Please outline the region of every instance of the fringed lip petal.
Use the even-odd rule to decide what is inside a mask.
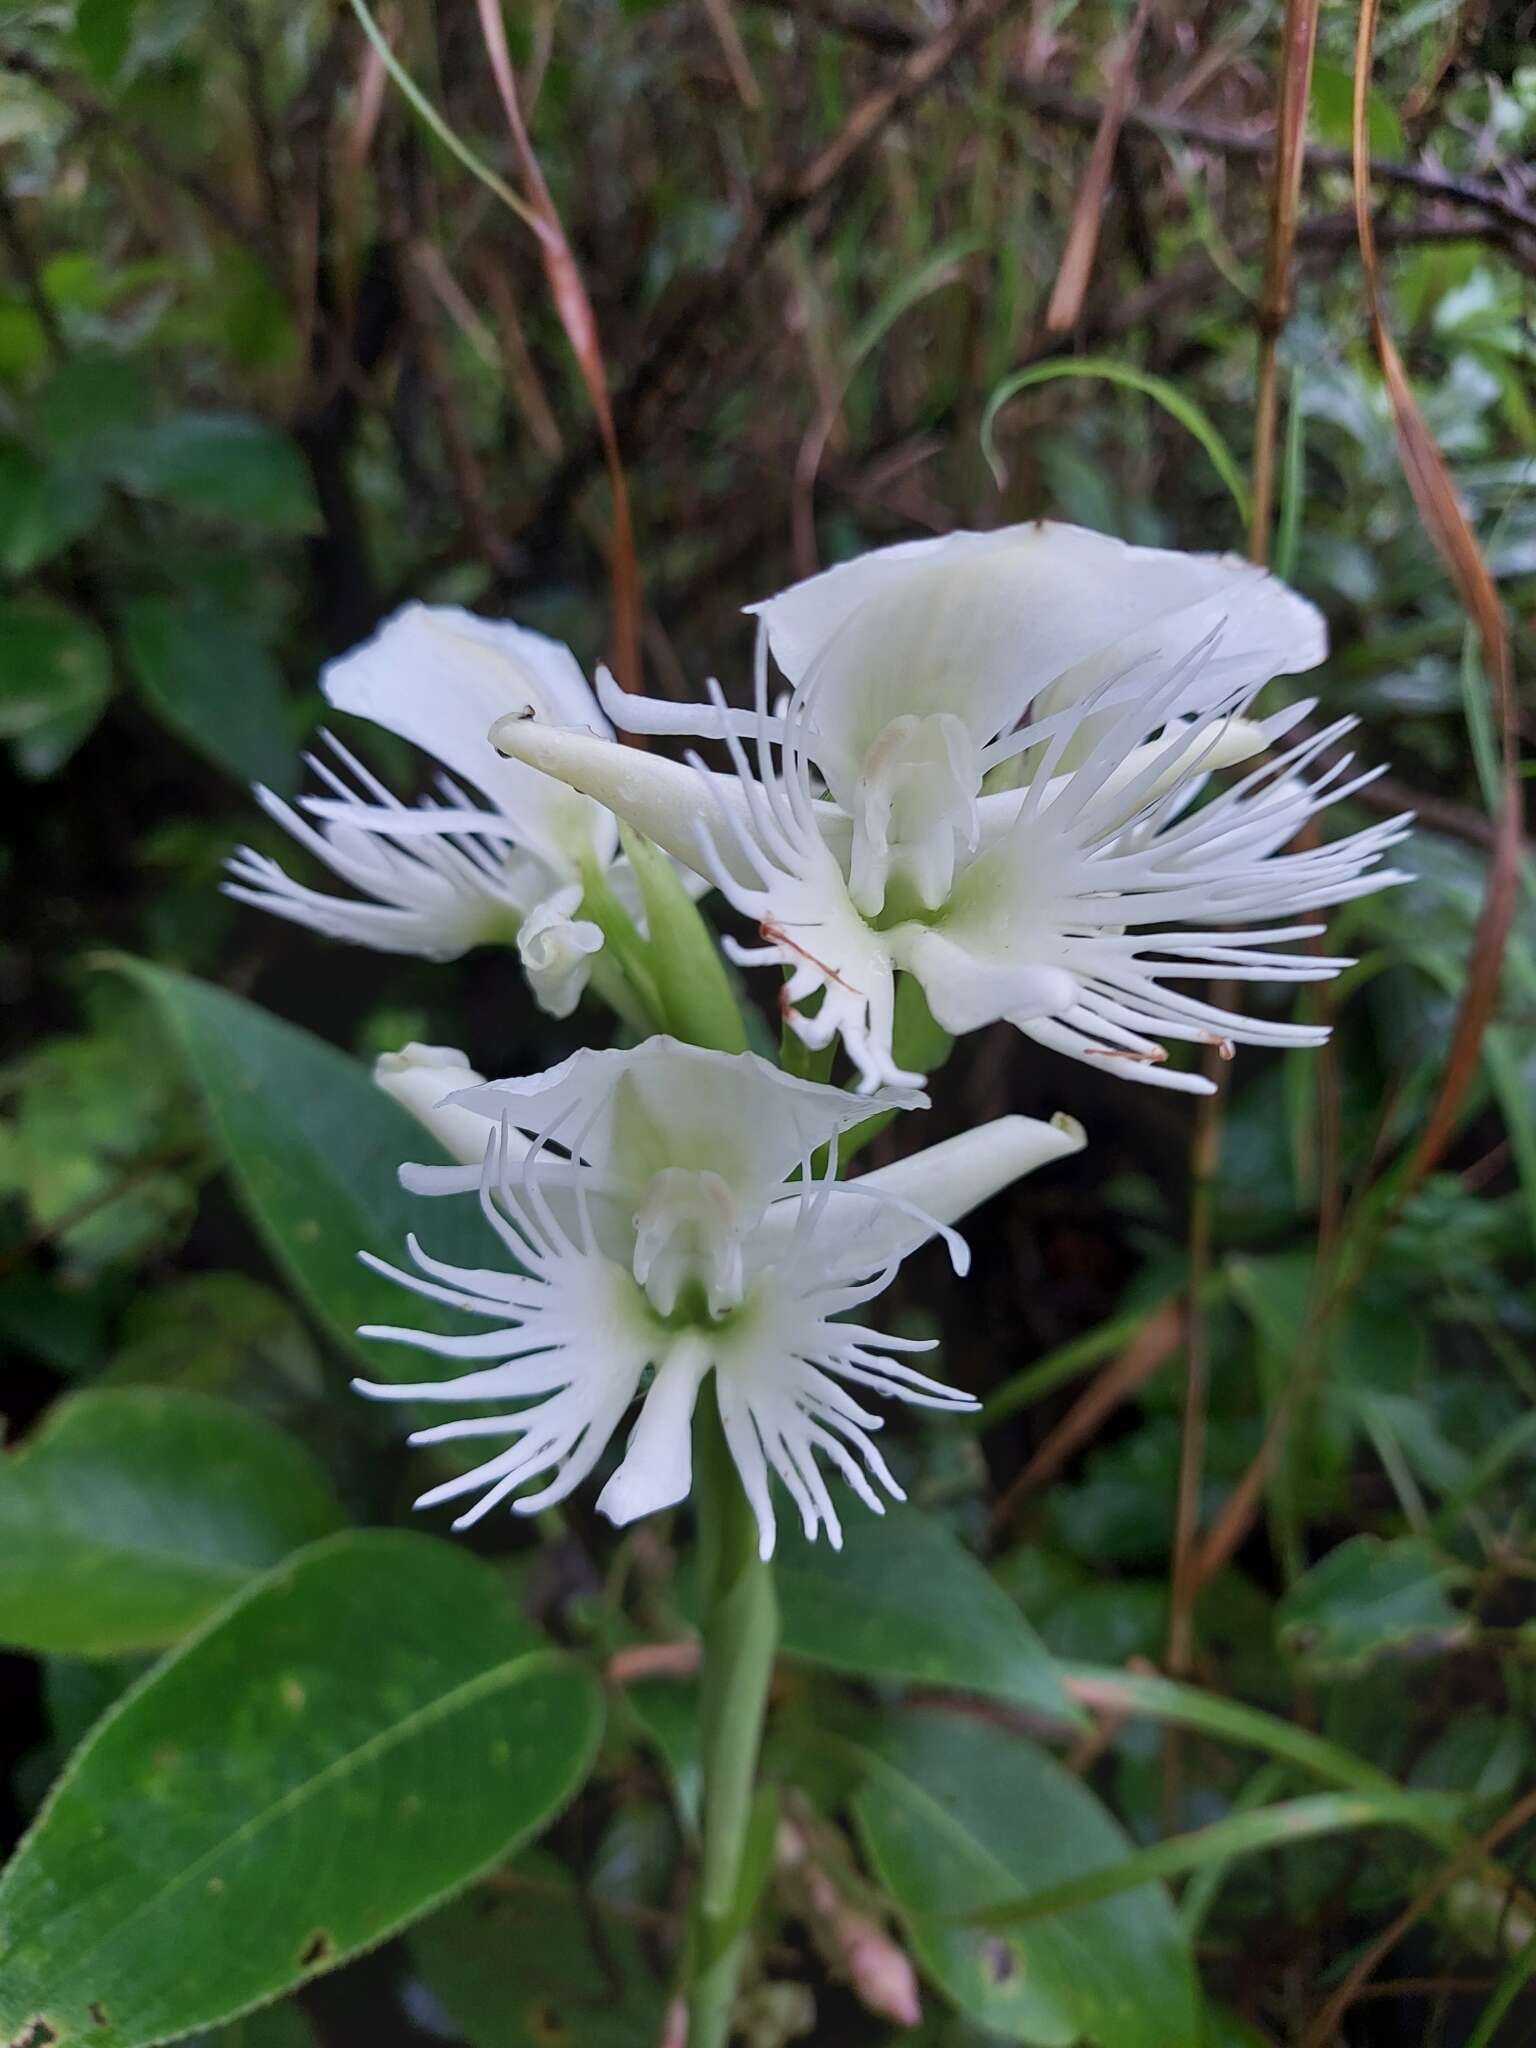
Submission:
[[[967,1256],[950,1220],[1018,1175],[1072,1148],[1074,1137],[1014,1118],[934,1149],[924,1163],[847,1184],[813,1176],[813,1155],[846,1128],[869,1112],[869,1101],[787,1076],[750,1054],[724,1055],[654,1039],[628,1053],[582,1053],[547,1074],[467,1089],[491,1106],[477,1198],[513,1269],[458,1269],[410,1244],[414,1273],[367,1262],[425,1299],[459,1308],[493,1325],[461,1335],[373,1325],[362,1334],[474,1366],[456,1378],[407,1384],[358,1382],[374,1398],[460,1405],[508,1401],[510,1413],[462,1415],[416,1433],[420,1442],[496,1440],[493,1456],[422,1495],[423,1508],[471,1498],[454,1525],[464,1528],[505,1502],[522,1514],[568,1493],[596,1467],[637,1393],[645,1393],[621,1460],[600,1493],[598,1507],[620,1525],[683,1499],[691,1486],[690,1416],[710,1373],[728,1444],[757,1519],[763,1556],[775,1543],[774,1477],[790,1496],[808,1533],[842,1539],[828,1477],[839,1478],[870,1511],[902,1492],[872,1440],[882,1420],[867,1404],[871,1394],[944,1412],[974,1407],[974,1399],[902,1362],[926,1341],[887,1335],[858,1319],[908,1250],[939,1232],[962,1272]],[[420,1047],[393,1072],[439,1116],[430,1081],[463,1056]],[[649,1293],[662,1254],[671,1265],[664,1313]],[[633,1192],[616,1204],[616,1182]]]

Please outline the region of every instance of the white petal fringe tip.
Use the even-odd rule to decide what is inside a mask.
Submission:
[[[1380,861],[1409,829],[1401,816],[1331,843],[1285,852],[1312,819],[1365,786],[1348,755],[1320,768],[1353,721],[1282,747],[1309,703],[1256,720],[1252,701],[1270,677],[1315,666],[1326,650],[1318,613],[1269,574],[1239,560],[1142,549],[1072,527],[1042,524],[878,550],[763,603],[752,709],[731,710],[715,684],[705,706],[655,705],[598,682],[605,708],[627,728],[713,738],[726,746],[734,773],[717,774],[526,721],[497,723],[496,745],[614,809],[708,879],[759,931],[762,943],[732,956],[780,972],[785,1020],[813,1048],[840,1037],[867,1088],[915,1082],[894,1060],[894,975],[904,970],[920,981],[935,1019],[955,1033],[1006,1019],[1038,1043],[1151,1085],[1202,1093],[1210,1082],[1167,1067],[1168,1043],[1315,1045],[1322,1029],[1234,1013],[1187,993],[1179,984],[1225,980],[1311,981],[1334,976],[1348,961],[1287,949],[1321,932],[1314,913],[1405,879]],[[1234,785],[1197,806],[1213,773],[1263,756]],[[769,648],[793,687],[770,704]]]
[[[314,859],[357,893],[349,898],[295,882],[276,860],[247,847],[233,857],[225,893],[333,938],[382,950],[447,961],[482,943],[516,944],[536,1000],[557,1017],[569,1014],[582,992],[602,936],[595,925],[575,918],[584,866],[608,867],[617,857],[617,823],[605,809],[534,770],[500,757],[486,736],[500,714],[519,708],[611,738],[611,730],[569,650],[540,635],[454,608],[411,605],[385,622],[373,638],[325,670],[323,688],[332,707],[366,719],[420,748],[442,766],[434,794],[408,807],[329,733],[322,736],[334,759],[306,757],[323,790],[291,805],[264,787],[255,791],[262,806]]]
[[[851,1182],[813,1178],[812,1159],[825,1146],[833,1176],[838,1134],[870,1113],[869,1101],[786,1076],[755,1056],[711,1053],[657,1037],[631,1051],[583,1052],[542,1076],[439,1090],[467,1073],[451,1049],[409,1047],[382,1081],[463,1157],[469,1148],[464,1119],[477,1118],[487,1139],[479,1166],[404,1170],[409,1185],[462,1197],[472,1189],[508,1260],[505,1268],[462,1269],[433,1259],[411,1238],[412,1272],[365,1260],[418,1295],[483,1319],[492,1327],[457,1336],[371,1325],[360,1334],[477,1365],[459,1378],[402,1385],[357,1381],[360,1390],[381,1399],[517,1405],[416,1431],[413,1442],[506,1438],[509,1448],[424,1493],[418,1506],[474,1497],[454,1526],[467,1527],[505,1501],[526,1514],[564,1498],[592,1472],[637,1394],[644,1398],[624,1454],[597,1503],[618,1524],[678,1502],[690,1491],[692,1408],[710,1371],[727,1442],[757,1519],[764,1558],[775,1545],[774,1477],[793,1500],[807,1536],[842,1540],[828,1477],[837,1475],[872,1512],[902,1491],[873,1442],[882,1421],[857,1396],[873,1394],[947,1412],[975,1408],[974,1399],[902,1361],[929,1344],[876,1331],[857,1319],[911,1251],[937,1234],[962,1272],[969,1257],[952,1224],[1016,1178],[1082,1147],[1079,1127],[1008,1116]],[[894,1093],[885,1103],[902,1108],[922,1099]]]

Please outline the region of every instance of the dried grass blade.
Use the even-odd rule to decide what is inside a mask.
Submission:
[[[1517,719],[1510,635],[1498,589],[1441,453],[1421,412],[1386,322],[1384,296],[1369,199],[1371,171],[1367,114],[1379,0],[1362,0],[1357,37],[1352,130],[1354,205],[1372,332],[1392,410],[1402,466],[1426,530],[1445,562],[1458,594],[1477,628],[1485,667],[1497,699],[1501,743],[1502,803],[1487,884],[1468,967],[1467,984],[1453,1029],[1444,1077],[1417,1144],[1393,1193],[1398,1208],[1443,1156],[1477,1067],[1482,1041],[1496,1005],[1501,968],[1516,908],[1522,831]]]
[[[1259,343],[1249,556],[1259,564],[1268,558],[1274,488],[1278,406],[1278,348],[1290,311],[1292,262],[1300,215],[1301,185],[1306,153],[1306,127],[1321,0],[1287,0],[1274,165],[1272,171],[1270,225],[1259,319]]]
[[[614,611],[614,670],[622,686],[632,692],[642,687],[639,578],[631,506],[617,438],[600,339],[593,307],[523,118],[499,0],[477,0],[482,33],[528,196],[542,261],[558,315],[574,355],[597,422],[609,477],[613,511],[610,558]]]
[[[1071,332],[1078,324],[1093,269],[1110,178],[1122,125],[1129,105],[1136,59],[1151,9],[1151,0],[1140,0],[1115,62],[1085,175],[1080,186],[1063,254],[1045,317],[1046,331],[1055,334]]]

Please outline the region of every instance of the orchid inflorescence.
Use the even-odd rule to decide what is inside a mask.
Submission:
[[[1264,685],[1317,666],[1327,642],[1315,609],[1246,561],[1136,547],[1068,525],[1041,523],[883,548],[760,603],[751,705],[733,709],[716,683],[689,706],[626,695],[602,672],[594,695],[569,652],[541,635],[449,608],[409,607],[325,675],[327,700],[415,744],[446,770],[433,797],[405,806],[340,744],[297,810],[260,791],[267,812],[359,895],[349,900],[304,886],[249,848],[233,862],[230,892],[335,938],[445,960],[485,942],[515,945],[535,1003],[565,1018],[590,986],[639,1042],[575,1055],[535,1077],[486,1081],[453,1049],[412,1046],[379,1062],[378,1082],[417,1116],[454,1164],[406,1164],[400,1178],[415,1194],[477,1200],[503,1262],[473,1271],[441,1263],[413,1240],[402,1286],[490,1325],[465,1335],[370,1327],[361,1334],[479,1365],[450,1380],[359,1385],[379,1398],[499,1408],[417,1431],[415,1442],[488,1439],[508,1446],[430,1489],[419,1505],[473,1496],[459,1527],[506,1503],[527,1514],[564,1498],[598,1467],[637,1396],[640,1411],[596,1503],[617,1524],[680,1502],[691,1489],[691,1416],[706,1376],[767,1557],[775,1540],[775,1478],[810,1535],[842,1540],[829,1473],[874,1511],[902,1491],[874,1442],[870,1395],[956,1413],[975,1401],[903,1361],[926,1344],[862,1320],[907,1256],[938,1236],[963,1274],[969,1257],[953,1226],[979,1202],[1084,1144],[1076,1122],[1006,1116],[852,1178],[839,1177],[839,1142],[872,1116],[927,1107],[898,1026],[898,976],[916,983],[932,1021],[953,1035],[1005,1021],[1038,1045],[1143,1083],[1198,1093],[1214,1085],[1198,1066],[1171,1063],[1168,1046],[1316,1046],[1326,1028],[1227,1008],[1188,985],[1321,981],[1350,963],[1312,949],[1319,911],[1404,879],[1381,860],[1409,826],[1400,816],[1326,842],[1313,822],[1368,781],[1338,749],[1350,719],[1299,732],[1312,700],[1254,715]],[[784,1024],[807,1054],[847,1053],[853,1089],[633,1025],[644,1009],[608,939],[614,906],[643,940],[646,916],[620,827],[671,855],[680,894],[714,891],[759,931],[756,945],[721,942],[736,965],[779,969]],[[725,768],[625,745],[614,731],[718,742]]]

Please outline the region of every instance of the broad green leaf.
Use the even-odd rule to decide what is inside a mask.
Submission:
[[[1353,72],[1337,64],[1318,60],[1313,69],[1310,112],[1314,128],[1320,140],[1345,150],[1351,146],[1354,84]],[[1399,117],[1388,99],[1380,91],[1372,89],[1367,98],[1367,126],[1369,146],[1373,158],[1401,158],[1405,152],[1405,138]]]
[[[1248,517],[1248,489],[1241,470],[1224,438],[1206,413],[1184,390],[1170,381],[1111,358],[1085,357],[1034,364],[1007,376],[990,395],[983,416],[980,433],[982,451],[1000,485],[1006,480],[996,447],[995,434],[997,418],[1006,405],[1023,390],[1062,377],[1102,380],[1151,398],[1190,433],[1201,446],[1230,495],[1241,521]]]
[[[244,621],[199,598],[141,598],[124,607],[120,621],[127,664],[146,701],[172,731],[239,782],[262,782],[288,795],[297,784],[297,760],[286,730],[286,695],[281,672],[268,650],[252,638]]]
[[[628,2048],[655,2042],[661,2034],[663,1996],[631,1926],[604,1911],[600,1898],[584,1898],[560,1864],[548,1856],[533,1854],[521,1858],[492,1895],[458,1902],[421,1924],[409,1942],[419,1973],[472,2048]]]
[[[0,572],[13,577],[25,576],[75,541],[94,524],[105,503],[99,483],[94,478],[60,466],[39,462],[19,441],[0,440]]]
[[[418,1229],[431,1252],[454,1263],[479,1267],[494,1251],[473,1201],[423,1201],[403,1193],[396,1178],[401,1162],[444,1157],[419,1125],[371,1083],[367,1070],[338,1050],[232,994],[172,971],[125,959],[118,963],[152,999],[204,1100],[213,1134],[251,1220],[308,1303],[339,1341],[366,1359],[374,1377],[430,1377],[421,1357],[400,1346],[360,1347],[354,1332],[364,1322],[462,1330],[464,1321],[364,1267],[357,1255],[364,1248],[393,1263],[404,1260],[406,1234]]]
[[[600,1701],[594,1681],[512,1612],[496,1572],[464,1552],[422,1535],[370,1530],[317,1543],[247,1590],[143,1680],[83,1745],[0,1883],[0,2040],[37,2038],[55,2048],[138,2048],[233,2019],[382,1940],[512,1853],[564,1805],[590,1768],[600,1728]]]
[[[115,468],[118,480],[136,495],[192,512],[283,536],[312,532],[319,518],[308,473],[294,443],[265,422],[245,415],[189,412],[171,416],[143,429],[122,452]]]
[[[889,1717],[862,1743],[868,1774],[854,1801],[855,1818],[872,1866],[906,1921],[919,1962],[969,2018],[1009,2040],[1060,2048],[1079,2042],[1123,2048],[1190,2048],[1198,2039],[1196,1976],[1181,1928],[1164,1891],[1155,1883],[1002,1931],[965,1925],[956,1917],[999,1907],[1127,1857],[1133,1845],[1091,1792],[1038,1746],[977,1719],[928,1710]]]
[[[639,1678],[622,1689],[625,1710],[639,1726],[641,1736],[657,1753],[665,1768],[677,1814],[687,1828],[696,1832],[702,1808],[703,1772],[700,1720],[700,1690],[697,1680],[666,1677]]]
[[[277,1418],[321,1394],[325,1382],[314,1338],[293,1307],[279,1294],[244,1274],[212,1272],[183,1275],[155,1290],[141,1292],[128,1308],[117,1349],[95,1383],[99,1386],[157,1385],[219,1395]]]
[[[649,841],[621,826],[621,839],[644,904],[651,964],[667,1030],[683,1042],[733,1053],[747,1050],[746,1028],[715,939],[669,858]]]
[[[193,1098],[145,1007],[114,982],[91,987],[91,1029],[49,1038],[7,1075],[12,1115],[0,1128],[0,1186],[24,1199],[34,1227],[49,1234],[72,1268],[89,1270],[161,1250],[185,1229],[195,1207],[195,1182],[203,1167]]]
[[[1286,1847],[1319,1836],[1380,1825],[1420,1829],[1438,1839],[1462,1802],[1445,1794],[1394,1792],[1371,1794],[1315,1794],[1259,1806],[1126,1854],[1078,1876],[969,1916],[970,1924],[1009,1928],[1060,1914],[1156,1880],[1178,1876],[1238,1857]]]
[[[38,595],[0,602],[0,645],[5,651],[0,672],[0,739],[19,740],[61,718],[88,717],[92,723],[104,706],[110,689],[111,661],[106,642],[93,624],[56,602]]]
[[[54,370],[31,404],[30,416],[47,448],[56,459],[77,462],[79,466],[99,476],[115,475],[120,459],[148,418],[151,400],[144,373],[130,357],[100,353],[74,354]]]
[[[1465,1582],[1469,1573],[1422,1538],[1407,1535],[1388,1542],[1368,1533],[1345,1540],[1291,1587],[1276,1613],[1281,1643],[1310,1674],[1332,1677],[1360,1670],[1380,1655],[1435,1648],[1464,1633],[1467,1623],[1447,1599],[1447,1590]]]
[[[340,1527],[343,1517],[322,1473],[301,1445],[261,1419],[208,1396],[143,1388],[75,1394],[59,1402],[22,1446],[0,1462],[0,1643],[35,1651],[103,1656],[164,1645],[177,1639],[250,1580],[298,1548]]]
[[[19,774],[33,782],[46,781],[61,769],[96,728],[106,707],[107,697],[99,695],[47,716],[11,743],[11,758]]]
[[[896,1506],[880,1519],[860,1514],[848,1518],[842,1551],[807,1542],[797,1529],[785,1529],[775,1561],[784,1653],[854,1675],[982,1693],[1066,1719],[1075,1715],[1049,1655],[1014,1603],[943,1525],[910,1506]]]
[[[1111,1667],[1074,1664],[1066,1669],[1075,1696],[1111,1714],[1147,1718],[1165,1725],[1189,1729],[1216,1740],[1255,1750],[1331,1783],[1373,1795],[1395,1794],[1402,1789],[1390,1775],[1340,1743],[1326,1740],[1291,1722],[1201,1688]],[[1462,1839],[1452,1827],[1436,1833],[1444,1846],[1462,1846]]]
[[[79,0],[74,19],[74,37],[91,78],[100,86],[111,86],[120,74],[131,44],[136,0]]]
[[[131,1276],[118,1267],[88,1278],[68,1271],[45,1272],[36,1264],[21,1267],[0,1279],[0,1338],[47,1363],[52,1370],[67,1378],[87,1377],[98,1367],[107,1343],[107,1326],[122,1310],[124,1297],[131,1287]]]

